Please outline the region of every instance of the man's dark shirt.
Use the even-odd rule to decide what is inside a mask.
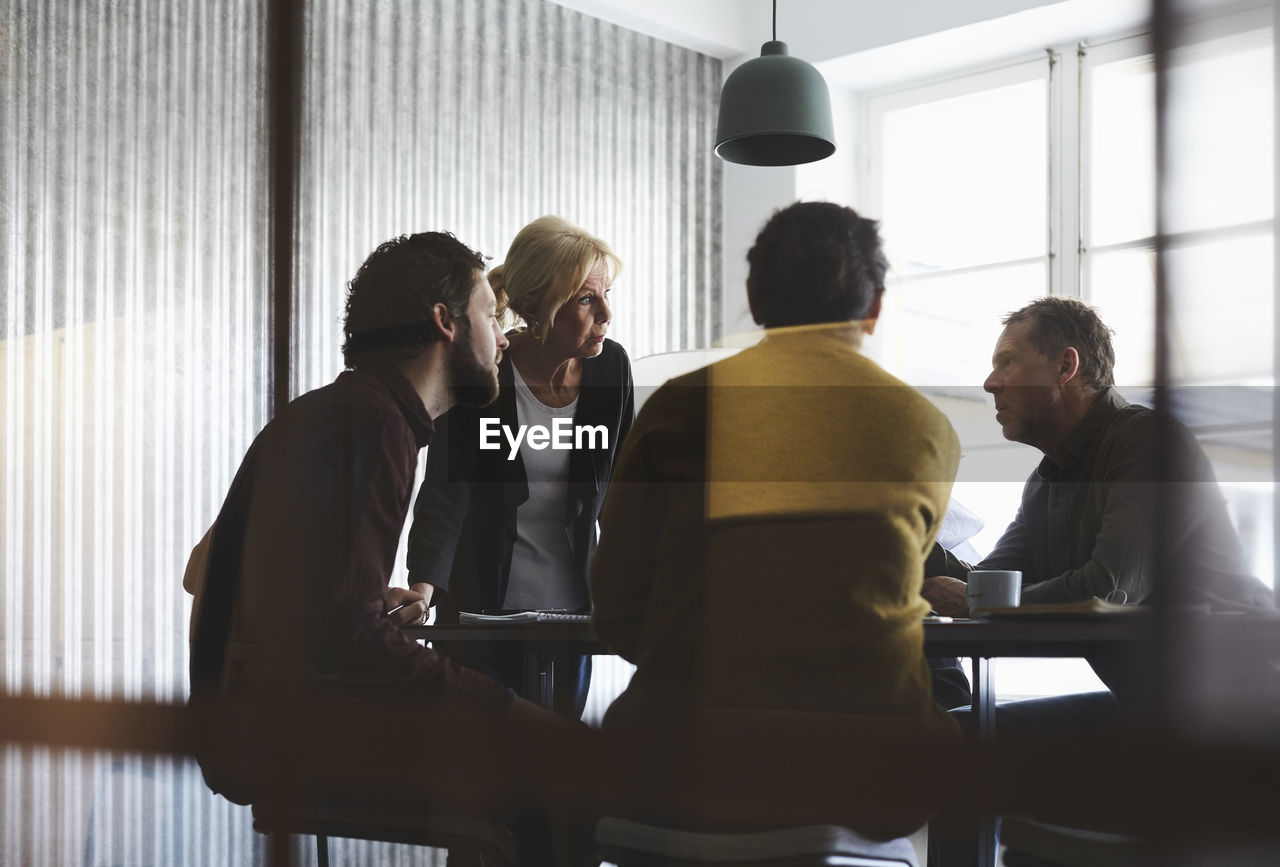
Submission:
[[[1244,571],[1242,551],[1210,463],[1186,427],[1171,421],[1165,430],[1171,459],[1162,474],[1156,464],[1159,416],[1148,408],[1129,404],[1112,388],[1102,393],[1063,446],[1065,457],[1061,467],[1045,457],[1027,481],[1017,515],[990,554],[975,568],[1020,570],[1023,574],[1022,604],[1080,601],[1111,594],[1130,603],[1145,603],[1159,590],[1157,544],[1160,539],[1170,548],[1165,562],[1186,570],[1198,601],[1219,605],[1272,606],[1272,591]],[[926,562],[926,575],[947,575],[964,580],[972,567],[936,546]],[[1155,516],[1162,512],[1166,523],[1161,534]]]
[[[331,384],[301,396],[261,432],[246,455],[217,520],[192,655],[192,686],[289,683],[322,693],[380,702],[401,702],[420,706],[443,699],[499,712],[508,702],[507,690],[411,641],[385,615],[384,595],[410,501],[418,453],[433,435],[433,423],[413,386],[395,369],[345,371]]]

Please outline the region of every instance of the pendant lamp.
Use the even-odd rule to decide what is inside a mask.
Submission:
[[[786,43],[776,40],[776,0],[774,0],[774,39],[763,44],[760,57],[745,62],[729,75],[722,88],[716,138],[715,153],[726,161],[748,165],[771,166],[795,165],[824,159],[835,152],[834,127],[826,82],[816,68],[801,59],[789,56]]]

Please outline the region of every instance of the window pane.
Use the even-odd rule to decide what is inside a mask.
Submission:
[[[1154,131],[1154,71],[1149,57],[1100,65],[1092,69],[1090,78],[1092,103],[1089,128],[1089,207],[1086,235],[1088,243],[1094,246],[1148,237],[1154,234]]]
[[[1124,391],[1126,386],[1150,385],[1154,378],[1154,260],[1151,250],[1128,249],[1088,257],[1087,263],[1090,303],[1097,307],[1104,322],[1114,330],[1113,341],[1116,358],[1114,373],[1116,385]]]
[[[1271,219],[1273,212],[1273,110],[1272,47],[1259,43],[1256,34],[1208,42],[1176,58],[1170,72],[1169,130],[1168,231],[1174,233]],[[1095,246],[1149,237],[1154,234],[1154,70],[1150,56],[1098,65],[1090,72],[1089,199],[1087,242]]]
[[[1169,188],[1169,230],[1175,232],[1268,219],[1273,215],[1273,78],[1271,45],[1243,47],[1236,41],[1220,40],[1197,52],[1194,58],[1171,68],[1169,114],[1170,169]]]
[[[1167,258],[1173,333],[1173,374],[1176,381],[1228,380],[1235,382],[1273,382],[1272,326],[1274,305],[1273,246],[1271,235],[1190,246],[1171,250]]]
[[[990,371],[990,357],[1002,328],[1000,318],[1046,292],[1046,267],[1041,263],[907,281],[891,286],[887,294],[891,309],[884,322],[886,366],[897,375],[916,386],[980,386]]]
[[[1228,505],[1228,510],[1238,533],[1245,556],[1246,570],[1269,586],[1275,586],[1273,531],[1273,520],[1275,497],[1274,482],[1269,481],[1223,481],[1221,486]],[[1221,461],[1214,460],[1215,470],[1220,479],[1226,475]],[[1227,473],[1235,468],[1226,467]]]
[[[1047,81],[1038,79],[886,112],[883,118],[881,192],[883,231],[891,264],[900,274],[911,274],[1039,256],[1046,251]]]
[[[1176,382],[1204,382],[1209,381],[1258,384],[1273,382],[1273,242],[1269,235],[1197,244],[1171,249],[1167,258],[1171,311],[1172,378]],[[1154,298],[1151,253],[1139,250],[1126,250],[1090,257],[1090,295],[1107,324],[1115,330],[1117,384],[1149,384],[1153,378],[1154,352]]]

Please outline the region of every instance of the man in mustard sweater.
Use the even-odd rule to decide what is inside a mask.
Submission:
[[[795,203],[771,217],[749,253],[748,299],[754,319],[768,329],[759,345],[666,384],[643,407],[621,453],[602,513],[601,540],[590,573],[593,628],[609,649],[638,665],[632,683],[606,714],[605,726],[684,719],[723,709],[842,713],[882,723],[889,719],[946,736],[953,725],[934,704],[923,646],[923,618],[930,608],[920,595],[923,565],[944,515],[959,459],[959,442],[947,419],[925,398],[859,352],[880,313],[886,267],[875,222],[833,203]]]

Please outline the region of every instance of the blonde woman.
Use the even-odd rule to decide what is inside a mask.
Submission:
[[[611,323],[610,288],[622,264],[606,243],[557,216],[544,216],[522,228],[503,262],[488,274],[501,313],[508,310],[522,325],[508,334],[510,345],[499,367],[500,397],[484,410],[458,407],[440,419],[428,453],[426,475],[415,506],[407,554],[411,588],[428,596],[437,609],[437,623],[456,623],[459,611],[549,609],[588,612],[587,567],[596,545],[596,524],[617,450],[634,416],[632,375],[627,353],[607,336]],[[519,654],[471,646],[441,648],[460,662],[480,670],[515,689],[523,674]],[[580,718],[590,680],[590,656],[562,659],[555,679],[557,711]]]

